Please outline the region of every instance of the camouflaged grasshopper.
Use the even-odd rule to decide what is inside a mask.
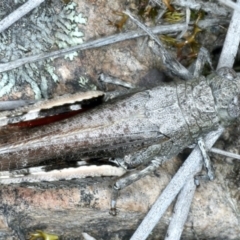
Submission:
[[[161,164],[175,156],[189,145],[197,143],[198,139],[221,125],[226,126],[239,116],[240,112],[239,96],[240,90],[240,78],[229,79],[220,75],[212,74],[206,78],[201,77],[194,80],[178,84],[170,83],[150,89],[125,95],[101,104],[97,107],[69,119],[37,128],[22,131],[20,130],[9,138],[0,138],[0,171],[22,169],[28,167],[40,165],[44,162],[50,162],[55,159],[64,160],[71,163],[82,159],[107,159],[126,169],[132,169],[142,165],[147,166],[139,172],[131,174],[117,181],[114,186],[111,214],[115,215],[116,201],[118,191],[158,168]],[[39,103],[32,105],[29,109],[4,112],[0,118],[1,125],[29,120],[35,116],[45,116],[46,111],[50,111],[65,104],[61,100],[56,105],[56,100],[43,109]],[[94,92],[85,98],[102,100],[103,92]],[[84,99],[79,100],[69,100],[68,104],[76,103]]]

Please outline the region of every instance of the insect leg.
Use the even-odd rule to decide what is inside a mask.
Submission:
[[[214,177],[214,172],[212,168],[209,156],[208,156],[205,144],[202,138],[199,138],[198,143],[198,145],[201,151],[203,158],[203,162],[205,167],[207,171],[207,174],[210,180],[213,180],[215,176]]]
[[[132,170],[136,168],[142,164],[143,164],[143,161],[141,157],[137,158],[136,160],[132,160],[132,159],[129,161],[127,163],[125,158],[115,158],[108,161],[115,163],[117,166],[121,167],[126,170]]]
[[[104,100],[105,102],[118,97],[125,94],[133,92],[136,92],[136,86],[130,83],[124,81],[118,78],[113,77],[109,75],[102,73],[100,73],[98,78],[99,88],[104,91],[105,91],[105,95]],[[112,84],[117,86],[121,86],[131,90],[126,90],[126,89],[119,91],[120,90],[112,91],[108,91],[107,84]]]
[[[111,208],[109,213],[114,216],[116,216],[117,213],[116,208],[116,201],[120,190],[123,189],[134,182],[144,177],[157,169],[162,162],[162,159],[155,157],[154,160],[152,160],[149,166],[139,172],[135,173],[132,174],[120,179],[114,184],[112,193],[111,202]]]
[[[122,80],[118,78],[114,77],[111,76],[103,73],[101,73],[100,75],[99,73],[99,76],[98,80],[100,84],[104,85],[109,83],[112,84],[125,87],[126,88],[131,89],[136,88],[136,86],[128,82]]]

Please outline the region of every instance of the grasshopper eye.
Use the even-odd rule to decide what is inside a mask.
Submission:
[[[240,95],[238,95],[234,97],[231,101],[228,106],[228,112],[229,116],[233,118],[237,118],[240,114]]]

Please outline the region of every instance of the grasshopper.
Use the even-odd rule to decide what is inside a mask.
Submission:
[[[112,214],[116,213],[116,199],[118,191],[140,178],[155,170],[160,164],[176,155],[186,147],[197,142],[199,138],[222,125],[227,127],[239,114],[239,79],[234,79],[230,81],[223,76],[211,75],[206,79],[202,77],[186,83],[165,85],[151,89],[130,94],[103,104],[98,107],[73,118],[39,128],[35,128],[27,131],[20,131],[6,139],[2,138],[0,149],[0,165],[2,170],[9,170],[20,169],[32,166],[56,159],[63,159],[69,162],[87,158],[106,158],[127,169],[132,169],[144,164],[145,168],[136,174],[131,174],[117,181],[113,188],[112,207]],[[37,115],[45,115],[46,110],[38,107],[27,112],[18,111],[3,116],[3,125],[26,120]],[[97,95],[97,99],[102,98],[102,94]]]
[[[230,80],[221,74],[212,74],[206,78],[202,77],[186,82],[164,84],[154,88],[127,94],[120,97],[101,104],[97,107],[69,119],[25,131],[20,131],[12,135],[11,138],[1,139],[0,154],[0,171],[15,170],[38,165],[42,163],[56,159],[71,162],[83,159],[107,159],[126,169],[134,169],[142,165],[146,166],[143,170],[126,176],[117,181],[114,185],[110,212],[115,216],[117,194],[119,190],[155,170],[164,162],[175,156],[188,146],[197,143],[198,139],[221,125],[226,126],[230,125],[232,121],[238,117],[240,113],[239,97],[240,89],[240,78],[234,78]],[[3,125],[31,119],[39,108],[34,104],[29,111],[14,111],[1,114],[0,121]],[[94,98],[102,97],[102,93],[96,92]],[[55,108],[58,104],[49,104],[48,108]],[[44,113],[44,109],[38,113]]]

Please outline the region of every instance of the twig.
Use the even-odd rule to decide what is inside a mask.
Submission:
[[[158,0],[152,0],[152,2],[153,2],[158,5],[158,6],[162,8],[164,4],[163,3],[162,1]]]
[[[171,1],[171,4],[183,7],[188,7],[191,9],[199,10],[202,9],[203,11],[219,15],[224,16],[226,16],[228,12],[228,9],[224,7],[219,4],[212,1],[193,0],[192,0],[175,0]]]
[[[21,66],[25,64],[43,60],[49,58],[53,58],[60,57],[72,52],[76,51],[85,50],[93,48],[96,48],[104,46],[122,41],[148,35],[145,32],[141,31],[137,30],[139,31],[132,31],[130,32],[117,34],[99,39],[91,41],[78,45],[64,49],[59,50],[47,53],[44,53],[32,56],[27,57],[6,63],[0,64],[0,72],[3,72],[8,71]],[[182,31],[185,26],[185,24],[176,24],[172,25],[159,26],[152,28],[153,33],[158,33],[162,34],[174,32]]]
[[[128,15],[134,23],[148,34],[158,45],[160,55],[162,59],[164,65],[168,67],[168,71],[169,70],[175,75],[180,77],[180,78],[188,80],[188,79],[192,78],[192,76],[188,70],[183,66],[174,58],[173,58],[165,48],[163,44],[160,40],[152,31],[152,30],[147,27],[139,21],[134,17],[133,18],[132,14],[128,11],[123,12]]]
[[[161,194],[156,201],[134,234],[131,238],[131,240],[143,240],[147,238],[160,219],[186,182],[193,178],[202,168],[202,158],[200,150],[198,148],[195,148],[187,159]],[[220,127],[217,131],[212,132],[207,135],[205,139],[205,143],[208,148],[211,148],[212,146],[217,140],[223,132],[224,128]]]
[[[93,48],[97,48],[122,41],[144,36],[148,35],[145,32],[137,30],[138,31],[133,31],[125,33],[122,33],[106,37],[92,41],[87,42],[83,44],[78,45],[64,49],[59,50],[48,53],[44,53],[32,56],[27,57],[9,62],[0,64],[0,73],[14,69],[28,63],[39,61],[49,58],[55,58],[60,57],[72,52],[76,51],[85,50]],[[185,26],[182,22],[181,24],[175,24],[160,26],[155,27],[151,29],[154,34],[161,34],[174,33],[184,30]],[[199,26],[204,28],[205,25],[209,26],[217,24],[220,20],[212,19],[207,20],[199,21]]]
[[[185,35],[188,30],[188,28],[190,21],[190,15],[191,13],[189,8],[187,6],[186,11],[186,18],[185,22],[186,26],[185,24],[185,29],[181,32],[177,38],[180,39]]]
[[[223,48],[219,60],[217,69],[224,66],[227,67],[232,68],[237,52],[239,46],[240,36],[240,26],[239,28],[240,22],[240,15],[238,10],[235,10],[232,17],[225,40]],[[236,5],[237,5],[240,10],[240,1],[238,0]],[[228,2],[229,1],[224,1],[224,3]]]
[[[176,204],[175,204],[173,213],[167,232],[165,239],[166,240],[177,240],[181,238],[181,236],[184,226],[186,220],[188,215],[193,197],[196,189],[196,185],[194,181],[194,177],[186,182],[178,196]]]
[[[234,10],[238,10],[234,12],[239,12],[240,11],[240,7],[237,1],[237,3],[232,2],[234,1],[226,0],[219,0],[219,2],[233,9]]]
[[[46,0],[29,0],[17,9],[2,20],[0,22],[0,33],[2,32],[14,23],[20,19],[25,15],[38,6],[43,2]]]
[[[212,148],[208,150],[213,153],[222,155],[228,157],[240,160],[240,155],[229,152],[216,148]]]
[[[201,20],[198,22],[198,26],[203,29],[207,28],[211,26],[218,25],[224,25],[229,23],[229,20],[227,18],[221,19],[214,18],[210,19],[207,19]]]

